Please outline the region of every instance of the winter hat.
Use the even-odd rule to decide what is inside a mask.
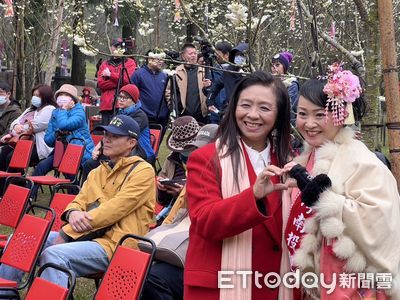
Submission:
[[[120,89],[120,92],[124,92],[128,94],[133,100],[134,103],[137,103],[139,100],[140,93],[139,90],[135,84],[128,84],[124,86]]]
[[[274,63],[274,61],[278,61],[283,65],[285,73],[286,73],[289,67],[291,62],[292,62],[293,56],[290,52],[284,51],[286,52],[282,52],[275,55],[274,56],[272,60]]]
[[[249,47],[248,43],[240,43],[234,48],[230,51],[229,56],[229,60],[230,62],[234,62],[234,58],[238,52],[244,55],[244,54],[248,51]]]
[[[198,133],[200,129],[200,125],[198,123],[193,117],[189,116],[183,116],[176,119],[172,127],[172,131],[167,140],[167,147],[171,150],[175,152],[182,152],[185,150],[184,147],[195,140]]]
[[[91,91],[89,87],[85,87],[82,89],[82,93],[86,91],[90,92],[89,93],[90,95]]]
[[[79,102],[78,93],[77,89],[72,85],[68,84],[63,84],[60,88],[60,89],[55,92],[55,99],[57,99],[58,95],[61,93],[66,93],[70,95],[73,99],[75,103],[77,103]]]

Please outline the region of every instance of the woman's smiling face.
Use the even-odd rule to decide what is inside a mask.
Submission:
[[[241,134],[241,137],[246,144],[259,151],[264,150],[267,142],[267,138],[269,134],[274,127],[278,112],[277,107],[277,99],[272,88],[257,84],[248,87],[241,92],[238,101],[235,114],[236,116],[236,122]]]
[[[334,126],[331,113],[329,113],[326,117],[325,108],[317,105],[308,100],[304,97],[300,96],[297,108],[296,126],[299,131],[302,135],[308,144],[315,147],[319,147],[325,143],[326,141],[333,140],[336,135],[339,131],[341,127],[339,126]]]

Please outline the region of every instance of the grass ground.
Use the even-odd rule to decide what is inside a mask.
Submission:
[[[92,299],[95,292],[95,286],[93,280],[82,278],[77,279],[77,283],[74,294],[74,299],[79,300],[85,300]],[[39,192],[38,196],[37,203],[46,206],[48,206],[49,201],[50,197],[49,189],[46,187],[44,187],[44,193]],[[169,151],[165,144],[165,138],[160,148],[159,153],[159,159],[162,166],[165,159],[169,152]],[[1,225],[0,226],[0,234],[8,234],[12,231]]]

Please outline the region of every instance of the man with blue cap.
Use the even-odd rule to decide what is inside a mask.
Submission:
[[[102,162],[99,167],[91,171],[79,194],[67,207],[61,217],[66,223],[59,232],[51,232],[39,260],[40,265],[47,263],[53,263],[70,269],[79,277],[105,272],[119,241],[124,235],[131,233],[142,236],[146,234],[153,219],[153,213],[155,201],[155,174],[152,166],[137,155],[135,150],[140,129],[136,121],[126,115],[118,115],[112,119],[108,126],[99,126],[98,130],[104,130],[104,154],[110,157],[110,162]],[[56,284],[67,287],[69,279],[61,273],[50,268],[43,272],[41,277]],[[0,277],[19,281],[24,274],[11,267],[3,264],[0,268]],[[132,242],[131,247],[137,247]]]

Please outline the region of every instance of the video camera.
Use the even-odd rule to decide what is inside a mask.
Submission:
[[[174,50],[170,50],[166,49],[168,50],[164,50],[164,53],[170,58],[174,60],[179,60],[180,58],[180,53],[178,51]]]
[[[119,38],[114,40],[113,40],[112,44],[113,46],[122,48],[126,50],[131,49],[133,49],[135,46],[135,42],[133,38]]]
[[[192,38],[200,44],[200,47],[201,53],[204,59],[205,65],[210,66],[214,65],[213,64],[213,59],[217,58],[214,50],[212,47],[211,43],[201,37],[197,36],[195,36]]]

